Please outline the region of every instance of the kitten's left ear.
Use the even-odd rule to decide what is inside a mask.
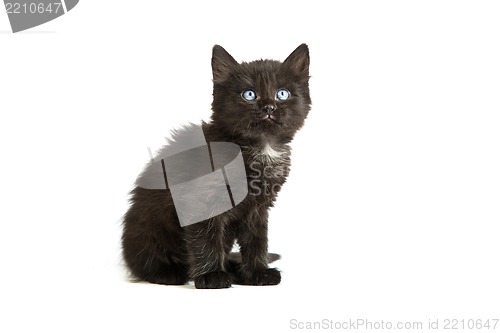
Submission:
[[[309,79],[309,62],[310,64],[309,51],[307,44],[302,44],[296,48],[287,58],[283,63],[284,67],[289,69],[294,74],[302,79]]]
[[[229,76],[233,68],[238,65],[237,61],[220,45],[215,45],[213,48],[212,60],[212,64],[213,78],[214,83],[220,83],[225,81]]]

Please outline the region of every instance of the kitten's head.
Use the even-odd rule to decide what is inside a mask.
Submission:
[[[280,142],[287,142],[292,139],[297,130],[301,128],[309,112],[311,103],[308,84],[309,76],[309,52],[306,44],[302,44],[283,62],[271,60],[260,60],[249,62],[238,63],[225,49],[218,45],[214,45],[212,60],[214,90],[213,113],[212,118],[213,124],[233,137],[254,140],[262,140]]]

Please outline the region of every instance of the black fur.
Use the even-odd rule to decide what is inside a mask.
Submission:
[[[233,142],[241,147],[249,184],[249,194],[241,203],[231,210],[208,220],[184,227],[180,226],[169,190],[153,190],[136,187],[131,193],[131,205],[124,218],[124,228],[122,237],[123,257],[132,274],[138,279],[160,284],[174,285],[184,284],[193,279],[197,288],[229,288],[232,283],[255,285],[277,285],[281,279],[279,270],[267,268],[269,262],[277,259],[276,255],[269,255],[267,249],[268,209],[273,206],[277,193],[288,175],[290,164],[290,142],[303,124],[310,109],[309,81],[309,50],[303,43],[285,61],[261,60],[239,64],[220,46],[214,45],[212,63],[214,84],[211,123],[203,123],[203,131],[208,142]],[[241,95],[245,89],[253,89],[259,98],[249,103]],[[290,99],[283,101],[276,99],[276,90],[286,88],[290,93]],[[239,243],[241,254],[230,254],[235,240]]]

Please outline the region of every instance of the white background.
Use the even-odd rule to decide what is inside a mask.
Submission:
[[[427,320],[499,318],[500,130],[500,4],[495,1],[244,1],[169,2],[165,1],[83,0],[65,16],[21,34],[11,34],[6,14],[0,14],[0,206],[0,331],[5,332],[283,332],[292,331],[290,320],[306,321],[364,319],[375,321],[422,321],[427,328]],[[293,144],[292,174],[271,214],[270,250],[284,255],[277,265],[282,271],[282,283],[275,287],[236,287],[226,290],[195,290],[192,286],[172,287],[128,282],[119,255],[120,220],[127,208],[127,193],[148,157],[147,147],[158,148],[170,130],[186,122],[209,118],[211,98],[211,46],[221,43],[238,61],[268,58],[283,60],[302,41],[310,45],[313,110]]]

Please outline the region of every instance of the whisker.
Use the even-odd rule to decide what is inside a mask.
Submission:
[[[239,122],[235,125],[233,129],[232,135],[234,138],[234,134],[237,127],[245,118],[246,120],[246,117],[242,117]]]

